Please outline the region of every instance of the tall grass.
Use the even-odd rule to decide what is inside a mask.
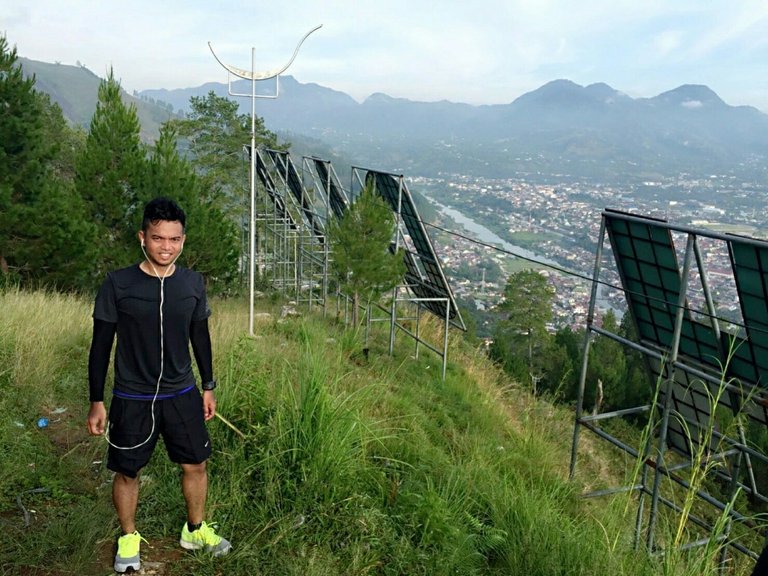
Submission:
[[[660,495],[670,501],[678,509],[672,510],[660,505],[655,519],[657,536],[653,552],[660,560],[659,570],[665,574],[707,574],[726,569],[728,574],[751,573],[752,561],[741,555],[728,557],[728,546],[739,539],[750,548],[761,545],[755,532],[744,527],[734,537],[730,517],[736,502],[742,496],[740,490],[725,495],[724,509],[720,510],[700,499],[699,492],[709,492],[717,499],[725,490],[715,482],[716,473],[729,464],[717,456],[730,450],[726,437],[738,438],[738,427],[746,419],[744,414],[734,414],[729,411],[725,418],[721,402],[734,381],[726,379],[727,365],[735,350],[731,349],[721,370],[720,382],[712,387],[699,379],[692,379],[689,385],[691,394],[695,390],[704,394],[707,400],[706,412],[712,416],[709,422],[690,423],[673,409],[669,416],[681,431],[690,449],[689,456],[679,456],[667,449],[665,468],[672,463],[684,463],[688,465],[673,474],[686,480],[687,488],[666,476],[661,476]],[[649,456],[658,455],[652,444],[658,440],[662,411],[659,401],[661,390],[666,384],[662,376],[658,376],[650,404],[652,408],[644,426],[637,436],[638,454],[629,468],[627,485],[648,484],[648,478],[655,473],[647,460]],[[635,513],[638,502],[635,492],[627,492],[621,515],[626,518]],[[694,515],[709,522],[713,529],[705,530],[691,520]],[[638,522],[651,523],[650,514],[640,505]]]
[[[0,449],[3,459],[0,469],[0,521],[4,534],[0,541],[0,556],[4,572],[14,565],[55,569],[73,565],[87,566],[93,557],[94,543],[105,537],[109,527],[100,521],[111,514],[105,500],[93,497],[102,491],[103,476],[93,462],[101,458],[101,450],[87,441],[84,426],[87,392],[86,367],[85,360],[89,343],[90,313],[88,303],[77,297],[38,292],[26,293],[12,288],[0,292]],[[39,418],[48,418],[49,424],[44,429],[37,426]],[[29,527],[23,521],[23,509],[28,511]],[[67,550],[67,558],[62,557],[62,550]]]
[[[261,319],[254,337],[245,336],[248,310],[242,301],[217,301],[211,321],[220,416],[209,424],[213,443],[207,516],[234,545],[230,555],[215,560],[203,554],[181,554],[177,549],[178,531],[185,516],[177,469],[159,448],[145,471],[137,519],[142,534],[153,546],[142,548],[145,559],[164,563],[164,574],[295,574],[304,576],[338,574],[398,574],[651,575],[661,568],[655,561],[631,550],[632,524],[621,515],[622,500],[616,498],[601,506],[578,498],[582,485],[565,481],[573,415],[534,398],[509,381],[482,355],[453,337],[446,379],[442,381],[439,360],[429,353],[412,358],[412,343],[399,341],[393,356],[388,356],[388,334],[374,329],[366,359],[359,336],[319,317]],[[103,467],[104,441],[84,436],[87,401],[86,371],[91,302],[75,297],[7,291],[0,294],[0,307],[13,312],[0,315],[0,407],[4,408],[0,440],[6,460],[0,476],[0,519],[5,537],[0,542],[1,574],[108,573],[117,524],[109,498],[109,474]],[[26,490],[42,487],[49,491],[24,495],[25,503],[37,511],[25,527],[14,497]],[[61,420],[42,430],[34,426],[38,416],[65,407]],[[603,468],[603,455],[595,449],[590,470]],[[274,305],[266,304],[259,309],[274,312]],[[422,332],[432,330],[427,319]]]

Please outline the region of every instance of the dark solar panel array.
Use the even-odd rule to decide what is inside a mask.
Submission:
[[[442,300],[447,299],[440,287],[433,284],[426,278],[419,268],[412,252],[406,250],[404,253],[404,260],[406,265],[405,282],[417,298],[433,299],[438,298]],[[444,319],[447,310],[450,313],[448,318],[453,318],[451,311],[446,309],[446,303],[442,301],[430,301],[421,303],[432,312]]]
[[[679,415],[669,419],[667,438],[669,445],[682,454],[690,456],[705,444],[708,450],[714,453],[722,449],[719,435],[711,432],[710,425],[713,415],[720,414],[723,422],[730,422],[735,414],[743,413],[752,421],[764,426],[768,421],[765,407],[752,403],[744,404],[742,396],[721,387],[719,383],[703,379],[679,366],[675,371],[675,379],[670,393],[671,407]],[[655,358],[649,358],[649,365],[654,383],[662,384],[669,376],[670,365]],[[667,399],[664,385],[659,385],[657,404],[662,407]],[[722,430],[722,434],[735,432],[732,430]],[[691,359],[683,359],[689,363]],[[714,429],[719,430],[717,424]]]
[[[304,189],[301,178],[292,161],[288,152],[270,149],[266,150],[280,175],[284,180],[299,206],[305,223],[310,227],[314,234],[321,242],[324,241],[324,232],[322,223],[316,214],[310,198]]]
[[[633,317],[636,322],[639,337],[667,349],[671,346],[681,287],[681,275],[670,230],[653,224],[653,220],[649,219],[647,224],[620,219],[618,215],[606,215],[606,226]],[[692,320],[689,309],[685,307],[679,351],[714,367],[719,367],[720,356],[717,339],[711,326]]]
[[[446,279],[439,261],[410,195],[406,185],[392,175],[387,173],[368,171],[366,175],[366,182],[373,181],[377,191],[389,204],[395,213],[399,213],[415,249],[415,253],[408,252],[409,256],[406,256],[407,280],[413,293],[420,298],[436,298],[449,299],[450,305],[449,318],[454,325],[462,330],[466,329],[456,304],[455,299]],[[440,318],[445,317],[446,307],[442,301],[428,301],[420,303]]]
[[[750,419],[764,425],[768,424],[767,402],[763,401],[764,394],[752,387],[768,382],[768,291],[768,248],[740,241],[735,237],[728,244],[746,328],[746,338],[722,332],[720,343],[713,325],[692,319],[690,310],[685,302],[678,360],[682,365],[675,370],[675,378],[670,392],[672,405],[682,419],[670,418],[668,440],[673,448],[687,455],[700,444],[715,412],[721,410],[733,415],[743,410]],[[668,353],[671,347],[675,320],[682,287],[682,277],[670,229],[659,225],[662,221],[634,216],[630,221],[621,212],[605,211],[604,217],[618,271],[641,342],[662,354]],[[744,386],[743,394],[720,390],[721,386],[695,375],[694,370]],[[648,356],[654,383],[665,381],[669,376],[669,365]],[[658,402],[662,406],[665,400],[664,386],[660,386]],[[715,435],[709,443],[712,450],[716,447],[718,439]],[[741,406],[752,391],[750,402]]]
[[[343,189],[333,176],[333,172],[329,168],[330,162],[316,158],[312,158],[317,173],[321,181],[332,211],[336,218],[341,218],[345,212],[348,206],[348,201]]]
[[[271,176],[268,171],[265,162],[257,150],[255,160],[255,171],[273,203],[275,207],[277,216],[282,219],[287,220],[292,230],[296,230],[297,226],[282,197],[277,191]]]
[[[739,346],[739,358],[740,366],[749,360],[751,380],[764,388],[768,388],[768,247],[748,244],[735,237],[728,244],[746,332],[746,346]]]

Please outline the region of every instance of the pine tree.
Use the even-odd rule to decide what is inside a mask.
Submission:
[[[24,78],[21,66],[17,64],[16,49],[9,50],[5,37],[0,37],[0,105],[4,112],[0,117],[0,269],[4,278],[13,275],[25,284],[32,282],[67,289],[79,289],[87,285],[93,252],[93,228],[85,216],[84,205],[73,187],[65,169],[67,162],[56,143],[77,140],[70,138],[74,132],[68,127],[58,106],[51,103],[49,97],[34,90],[35,78]]]
[[[178,154],[176,130],[173,124],[165,124],[149,159],[147,176],[141,196],[142,203],[156,196],[167,196],[177,201],[187,214],[187,237],[182,258],[184,263],[202,273],[208,282],[210,291],[214,293],[223,291],[231,287],[237,275],[238,250],[238,236],[234,225],[217,205],[214,196],[204,190],[204,186],[189,162]]]
[[[248,167],[243,165],[243,146],[250,146],[251,138],[251,119],[249,115],[238,114],[238,104],[227,98],[218,96],[211,90],[205,97],[191,97],[190,102],[190,111],[185,118],[170,121],[177,130],[183,148],[195,167],[204,184],[204,189],[216,192],[222,191],[232,204],[244,205],[245,199],[243,192],[248,188]],[[257,117],[255,123],[256,147],[278,148],[276,135],[266,129],[262,118]]]
[[[552,318],[552,303],[554,296],[554,289],[545,277],[535,270],[523,270],[509,276],[504,291],[504,300],[497,308],[507,316],[498,322],[491,351],[492,356],[503,363],[506,370],[521,380],[538,378],[545,375],[548,369],[545,351],[549,346],[551,338],[547,331],[547,324]]]
[[[328,230],[333,254],[333,267],[341,287],[353,295],[353,325],[357,325],[357,311],[362,301],[367,307],[402,280],[405,270],[405,265],[402,250],[395,254],[389,250],[395,227],[394,214],[389,206],[376,192],[373,184],[369,184],[346,212],[341,220],[332,220]]]
[[[97,107],[91,122],[84,150],[78,159],[76,183],[78,191],[89,206],[91,219],[99,227],[98,238],[100,253],[96,263],[97,273],[100,277],[109,270],[127,265],[136,258],[136,233],[140,224],[142,202],[136,191],[141,190],[146,170],[146,151],[140,140],[140,124],[135,106],[126,106],[121,97],[120,85],[111,69],[107,77],[99,86]]]
[[[6,38],[0,36],[0,106],[2,110],[0,117],[0,270],[5,273],[24,266],[17,255],[19,247],[16,233],[22,224],[22,208],[34,203],[41,192],[45,179],[45,165],[52,155],[52,147],[43,137],[43,122],[39,100],[34,90],[34,78],[24,78],[21,66],[17,62],[16,48],[9,49]]]

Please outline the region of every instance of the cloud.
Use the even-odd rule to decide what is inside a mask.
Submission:
[[[697,100],[687,100],[681,103],[681,105],[685,108],[691,109],[695,109],[702,108],[704,105],[701,101]]]
[[[707,11],[707,25],[701,29],[690,49],[691,58],[703,59],[723,50],[735,48],[748,50],[753,46],[765,46],[765,31],[768,24],[768,4],[761,0],[749,0],[732,4],[729,10],[717,9],[711,9]]]
[[[679,30],[664,30],[664,31],[654,36],[652,40],[652,52],[655,57],[662,58],[668,57],[674,52],[680,48],[682,44],[682,39],[683,33]]]

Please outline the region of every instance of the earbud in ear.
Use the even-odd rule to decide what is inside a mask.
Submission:
[[[143,240],[141,243],[141,247],[143,248],[145,247],[145,243]]]

